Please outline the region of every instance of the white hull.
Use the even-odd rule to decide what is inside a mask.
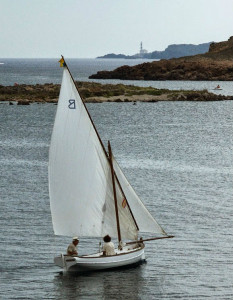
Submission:
[[[60,267],[64,269],[64,271],[75,272],[80,272],[95,271],[116,268],[123,267],[132,265],[137,264],[145,260],[144,247],[133,249],[129,249],[125,248],[121,251],[117,251],[117,254],[112,256],[103,256],[102,253],[97,253],[92,255],[78,256],[72,256],[62,255],[54,258],[54,263]]]

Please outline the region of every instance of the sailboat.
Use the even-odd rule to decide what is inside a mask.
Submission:
[[[168,235],[151,215],[137,195],[122,171],[112,152],[110,142],[108,142],[108,151],[106,150],[87,108],[79,93],[73,78],[63,56],[60,63],[63,68],[63,75],[49,153],[49,187],[50,203],[53,227],[55,235],[86,237],[103,237],[107,235],[118,239],[118,246],[115,250],[115,255],[104,256],[101,248],[97,253],[79,256],[75,255],[71,256],[64,254],[59,255],[54,258],[54,263],[65,271],[78,272],[108,269],[130,266],[142,262],[145,258],[145,241],[173,237]],[[152,233],[157,236],[146,239],[139,238],[139,232]]]

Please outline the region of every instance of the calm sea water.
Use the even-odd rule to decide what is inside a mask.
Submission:
[[[114,153],[128,178],[153,215],[169,234],[175,234],[174,239],[156,241],[146,244],[147,263],[132,269],[75,276],[60,273],[60,269],[53,264],[54,255],[64,252],[71,238],[54,237],[51,220],[49,202],[47,173],[49,145],[56,107],[51,104],[38,104],[27,106],[0,104],[0,162],[1,170],[0,179],[1,193],[0,226],[1,230],[0,249],[0,299],[189,299],[233,299],[232,275],[233,271],[233,207],[232,203],[233,193],[232,181],[233,177],[233,141],[232,137],[233,121],[232,115],[233,101],[207,103],[182,102],[139,103],[135,105],[124,103],[89,104],[88,107],[105,144],[110,138]],[[81,254],[98,250],[98,240],[81,238],[79,249]]]
[[[227,95],[233,95],[233,82],[205,81],[138,81],[106,80],[92,80],[88,79],[89,76],[101,70],[112,70],[123,65],[128,65],[132,66],[140,63],[151,62],[151,60],[133,59],[68,59],[66,60],[73,75],[76,80],[87,81],[93,81],[103,83],[109,83],[118,84],[116,83],[130,84],[142,86],[151,86],[157,88],[162,88],[174,90],[178,90],[182,89],[189,90],[201,90],[206,89],[213,93]],[[14,83],[25,84],[29,84],[60,83],[62,70],[59,66],[58,59],[0,59],[0,85],[13,85]],[[213,90],[219,83],[222,89],[218,91]]]
[[[146,243],[147,263],[133,269],[110,272],[93,273],[88,275],[72,276],[60,273],[60,269],[53,264],[53,256],[64,252],[71,238],[54,236],[52,226],[49,204],[47,171],[48,161],[48,151],[56,107],[51,104],[36,104],[28,106],[10,106],[6,104],[0,104],[0,206],[0,226],[1,230],[0,249],[0,299],[173,299],[233,299],[232,275],[233,271],[233,228],[232,184],[233,174],[232,101],[206,103],[182,102],[161,103],[119,103],[87,104],[105,145],[110,138],[114,153],[129,180],[153,215],[169,234],[176,235],[175,239]],[[0,59],[0,85],[11,85],[15,82],[30,84],[51,82],[60,83],[62,74],[56,60]],[[67,60],[76,79],[87,80],[89,75],[103,69],[110,70],[124,64],[136,64],[142,62],[138,60],[74,60]],[[170,81],[158,82],[123,82],[125,83],[174,89],[212,89],[218,82],[180,82]],[[98,239],[81,239],[79,250],[81,254],[98,250]],[[220,82],[223,89],[222,93],[233,95],[233,82]],[[113,80],[108,82],[117,83],[122,81]]]

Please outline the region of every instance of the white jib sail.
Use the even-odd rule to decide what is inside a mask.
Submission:
[[[156,233],[158,234],[167,235],[165,231],[163,229],[152,216],[141,201],[128,181],[119,166],[115,158],[113,156],[113,164],[114,170],[122,188],[129,204],[131,210],[137,223],[140,232]]]
[[[69,236],[90,236],[101,237],[107,234],[113,237],[117,237],[117,228],[112,186],[112,182],[110,166],[95,130],[71,77],[68,69],[64,67],[62,83],[51,141],[49,156],[49,182],[50,204],[51,209],[53,226],[55,234]],[[117,185],[117,192],[120,222],[122,238],[129,239],[134,239],[137,235],[137,229],[128,208],[122,207],[123,195]]]

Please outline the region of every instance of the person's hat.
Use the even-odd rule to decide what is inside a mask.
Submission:
[[[79,238],[77,237],[73,237],[73,241],[77,241],[75,240],[79,241]]]

